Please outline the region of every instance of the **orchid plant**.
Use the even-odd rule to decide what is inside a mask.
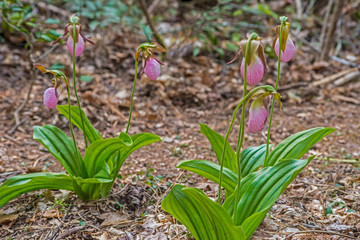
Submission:
[[[225,138],[205,124],[200,124],[201,133],[207,137],[216,155],[219,164],[204,160],[186,160],[179,163],[177,167],[200,175],[219,184],[218,202],[214,202],[199,189],[176,184],[162,202],[162,208],[184,224],[194,237],[201,240],[250,239],[253,234],[272,206],[289,184],[314,157],[314,155],[304,160],[300,159],[315,143],[334,131],[332,128],[317,127],[294,134],[281,142],[270,152],[271,145],[269,143],[271,126],[275,101],[277,100],[281,108],[280,96],[277,92],[280,75],[280,61],[287,62],[292,58],[295,52],[295,46],[289,35],[290,24],[285,17],[280,17],[281,25],[276,28],[277,36],[274,41],[274,50],[278,57],[277,79],[275,87],[267,85],[256,87],[247,93],[247,84],[254,85],[260,81],[267,67],[261,42],[261,38],[255,33],[250,34],[247,40],[240,41],[241,49],[233,61],[243,54],[243,59],[240,70],[244,80],[244,86],[243,97],[235,109]],[[242,149],[245,129],[245,115],[246,105],[251,101],[248,124],[248,131],[254,134],[263,131],[268,114],[267,105],[272,100],[266,144]],[[238,110],[242,107],[236,151],[235,152],[228,141]],[[222,194],[222,188],[225,188],[225,195]]]
[[[67,47],[73,58],[73,88],[77,102],[77,106],[72,106],[70,100],[71,90],[70,82],[64,73],[58,70],[49,70],[40,64],[33,64],[43,73],[51,73],[53,86],[49,88],[44,92],[43,102],[46,107],[53,108],[57,107],[60,113],[68,119],[71,134],[71,138],[58,128],[51,125],[35,126],[33,138],[39,141],[64,167],[66,173],[58,173],[42,172],[16,176],[9,179],[0,186],[0,207],[4,206],[7,202],[24,193],[41,189],[62,189],[72,191],[84,200],[93,200],[106,197],[109,193],[121,167],[128,156],[136,150],[162,139],[153,133],[141,133],[130,136],[128,132],[133,108],[133,101],[138,70],[138,64],[141,60],[143,64],[143,71],[151,79],[156,79],[160,74],[160,61],[155,58],[154,52],[165,51],[158,43],[144,43],[139,46],[135,55],[135,68],[134,83],[130,101],[131,103],[129,117],[125,132],[121,132],[117,138],[103,138],[99,132],[92,126],[81,107],[76,85],[76,56],[80,56],[85,48],[85,42],[94,43],[84,36],[77,16],[73,15],[70,18],[70,23],[66,25],[64,33],[54,44],[58,43],[62,39],[67,38]],[[73,129],[73,124],[83,132],[85,145],[85,153],[80,152]],[[66,85],[68,105],[58,105],[59,98],[62,89],[61,82]]]

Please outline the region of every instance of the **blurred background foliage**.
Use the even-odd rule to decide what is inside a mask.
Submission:
[[[155,0],[143,1],[146,6],[146,11],[150,18],[154,27],[173,51],[173,55],[184,56],[189,55],[210,54],[221,59],[225,56],[227,51],[234,53],[238,51],[240,39],[245,38],[245,33],[255,31],[265,37],[271,34],[274,26],[278,24],[278,15],[296,16],[289,19],[292,23],[292,29],[297,33],[305,29],[310,32],[307,41],[317,42],[318,33],[314,34],[315,39],[311,38],[312,32],[323,24],[325,11],[323,9],[327,1],[306,0],[301,2],[304,10],[302,15],[298,17],[295,1],[288,0],[274,1],[215,0],[179,0],[163,1]],[[105,29],[116,32],[131,31],[143,36],[144,40],[153,41],[154,37],[153,30],[150,26],[140,5],[138,0],[103,0],[81,1],[59,0],[35,1],[3,0],[0,4],[2,16],[1,20],[0,41],[11,40],[10,35],[17,31],[31,36],[34,41],[51,42],[59,37],[59,33],[50,28],[63,26],[66,19],[60,14],[53,14],[45,17],[39,13],[39,9],[43,9],[50,6],[80,15],[88,26],[89,30],[101,32]],[[360,32],[360,23],[350,29],[355,38],[349,39],[341,39],[340,44],[356,49],[358,45],[353,41],[359,40]],[[358,23],[360,22],[360,9],[351,9],[349,16]],[[268,46],[265,50],[270,57],[275,56]]]

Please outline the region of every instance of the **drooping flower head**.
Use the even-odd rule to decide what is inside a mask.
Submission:
[[[64,81],[68,89],[69,86],[68,81],[65,75],[61,71],[57,70],[48,70],[43,66],[40,64],[35,63],[34,66],[39,69],[42,73],[49,73],[53,74],[53,77],[52,82],[54,86],[49,88],[45,90],[43,97],[43,101],[44,105],[50,108],[54,108],[57,104],[60,96],[62,87],[61,86],[61,81]]]
[[[162,46],[157,43],[144,43],[139,46],[139,47],[135,55],[136,60],[138,63],[142,54],[142,62],[143,68],[140,74],[145,73],[146,76],[151,80],[155,80],[159,77],[161,72],[160,65],[164,64],[154,56],[154,51],[162,52],[166,52],[166,51]]]
[[[279,44],[281,40],[281,55],[280,57],[282,62],[287,62],[291,60],[296,50],[296,48],[289,34],[290,28],[291,23],[286,21],[285,20],[283,27],[283,31],[281,39],[280,38],[281,25],[280,25],[276,27],[276,31],[277,35],[273,41],[273,48],[277,56],[279,56]]]
[[[264,49],[260,41],[262,39],[256,35],[253,37],[248,34],[248,39],[243,39],[240,43],[241,50],[237,54],[233,60],[228,63],[230,63],[239,57],[240,57],[241,51],[244,57],[242,61],[240,69],[241,70],[241,74],[244,78],[245,72],[245,60],[247,64],[247,70],[246,74],[247,84],[251,85],[255,85],[260,82],[263,77],[265,70],[267,67],[264,51]],[[248,54],[246,60],[245,57],[247,51],[247,46],[249,46]],[[248,44],[249,40],[251,42]]]
[[[61,92],[60,89],[56,89],[55,87],[53,87],[46,89],[46,91],[44,92],[43,101],[44,105],[52,109],[57,105],[59,98]]]
[[[73,16],[70,16],[70,23],[69,23],[65,26],[64,33],[61,37],[52,43],[53,45],[60,41],[62,39],[67,38],[67,46],[70,53],[73,54],[74,40],[75,42],[75,56],[80,56],[84,50],[85,48],[85,43],[86,41],[92,44],[93,46],[94,42],[93,41],[87,38],[82,34],[81,30],[81,26],[79,23],[79,19],[80,18],[75,15],[71,15]]]
[[[250,107],[249,111],[249,115],[248,128],[249,132],[254,134],[259,132],[263,130],[268,116],[267,106],[269,102],[269,97],[271,93],[278,102],[281,109],[281,105],[280,98],[281,98],[280,94],[275,92],[272,93],[268,92],[264,92],[266,93],[258,93],[253,96],[253,97],[257,97],[253,102]]]

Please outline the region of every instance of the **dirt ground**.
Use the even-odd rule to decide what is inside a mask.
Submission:
[[[161,77],[154,82],[142,76],[136,87],[134,113],[129,133],[152,132],[163,138],[162,142],[152,144],[132,154],[126,161],[120,172],[122,177],[116,181],[109,197],[98,201],[84,202],[73,194],[65,191],[38,191],[22,195],[0,209],[0,239],[188,239],[189,235],[186,228],[169,215],[161,210],[160,203],[173,184],[177,183],[200,188],[210,197],[216,198],[217,185],[198,176],[175,168],[179,162],[186,159],[202,159],[217,161],[206,138],[200,133],[199,123],[205,123],[218,132],[225,135],[234,108],[242,95],[242,81],[239,75],[239,63],[226,65],[226,61],[221,61],[206,55],[195,57],[191,56],[164,58]],[[352,239],[360,237],[360,112],[360,85],[359,78],[338,85],[333,81],[317,85],[324,78],[352,68],[336,61],[320,62],[315,60],[317,56],[308,46],[300,44],[292,61],[281,65],[280,91],[283,104],[282,111],[276,108],[273,123],[271,142],[275,144],[299,131],[318,126],[334,127],[338,130],[315,145],[308,154],[317,156],[290,185],[277,201],[254,235],[253,239]],[[26,61],[22,46],[7,42],[0,45],[0,183],[15,175],[40,171],[61,172],[64,168],[32,137],[34,125],[53,124],[69,134],[68,122],[57,111],[46,108],[42,102],[43,91],[51,85],[51,77],[38,72],[29,102],[22,112],[20,125],[14,130],[15,123],[13,113],[25,99],[28,88],[31,69]],[[104,137],[114,137],[125,129],[128,114],[133,75],[134,53],[137,46],[144,39],[132,33],[96,33],[90,37],[97,44],[87,47],[78,64],[81,75],[92,75],[95,79],[90,82],[80,82],[79,89],[83,107],[89,119]],[[67,67],[63,71],[71,77],[71,59],[66,46],[62,45],[40,62],[48,67],[58,61]],[[257,145],[266,141],[266,131],[253,135],[245,131],[245,147]],[[273,84],[276,76],[276,59],[268,59],[269,70],[260,84]],[[233,131],[229,141],[235,146],[237,132]],[[59,99],[61,104],[68,103],[64,92]],[[80,143],[81,132],[76,129],[75,134]],[[270,44],[270,37],[265,37],[264,42]],[[330,208],[332,213],[325,215],[325,210]],[[70,98],[74,104],[76,99]]]

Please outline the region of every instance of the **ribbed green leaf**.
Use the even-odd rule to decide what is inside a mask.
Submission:
[[[224,142],[224,137],[223,137],[218,133],[210,128],[205,124],[200,124],[201,133],[206,136],[210,143],[213,149],[220,164]],[[234,172],[237,172],[237,166],[236,155],[234,151],[228,142],[226,142],[224,160],[224,166]]]
[[[168,212],[186,226],[196,239],[201,240],[206,240],[245,239],[245,237],[241,226],[236,226],[232,223],[232,219],[225,209],[224,209],[218,204],[209,199],[203,192],[195,188],[187,188],[181,185],[175,185],[169,194],[163,201],[161,205],[164,211]]]
[[[296,159],[282,161],[271,167],[267,167],[259,171],[250,174],[242,180],[242,183],[240,197],[240,201],[237,205],[236,211],[234,211],[234,207],[235,193],[228,197],[223,205],[233,217],[235,225],[242,225],[245,232],[252,234],[256,229],[258,225],[254,224],[254,222],[260,224],[267,211],[275,202],[281,194],[291,182],[301,171],[314,157],[312,157],[306,160],[294,160]],[[245,223],[248,225],[243,225]]]
[[[154,134],[148,133],[142,133],[132,136],[131,139],[133,141],[123,141],[123,139],[117,138],[110,138],[106,139],[98,140],[91,144],[86,151],[84,161],[87,171],[89,177],[92,177],[103,169],[106,163],[110,160],[109,165],[113,166],[110,170],[111,173],[114,168],[118,171],[122,164],[129,155],[134,151],[142,147],[154,142],[162,140],[161,138]],[[120,158],[115,157],[118,151],[120,154]],[[114,163],[113,160],[118,160],[119,162]]]
[[[266,143],[262,145],[253,147],[250,147],[246,149],[242,152],[241,157],[242,176],[243,178],[249,174],[259,169],[259,168],[263,163],[265,158],[266,150]]]
[[[4,206],[6,203],[20,195],[32,191],[42,189],[60,189],[72,191],[74,190],[73,185],[73,180],[68,175],[57,173],[47,173],[43,172],[41,173],[35,173],[23,175],[15,176],[9,179],[3,183],[0,187],[0,207]]]
[[[190,171],[204,177],[217,183],[219,183],[219,179],[220,167],[218,164],[208,161],[204,160],[187,160],[180,162],[177,166],[177,168],[179,168]],[[227,168],[224,167],[223,172],[223,180],[222,184],[225,189],[232,193],[234,190],[236,186],[237,182],[237,175]]]
[[[264,163],[264,167],[268,166],[272,166],[278,162],[284,159],[300,159],[313,145],[326,136],[336,130],[333,128],[316,127],[316,128],[309,129],[295,134],[287,138],[277,145],[274,149],[270,154],[267,160],[268,161]]]
[[[121,163],[133,152],[136,150],[141,148],[152,143],[157,142],[162,140],[160,137],[155,134],[149,133],[140,133],[132,136],[131,135],[132,143],[131,145],[130,145],[125,149],[121,152],[121,156],[120,159]]]
[[[76,106],[71,106],[71,110],[72,122],[80,129],[84,132],[87,138],[90,142],[91,143],[102,138],[100,134],[91,124],[87,118],[83,111],[82,112],[85,130],[83,129],[80,115],[79,108]],[[58,105],[58,109],[60,113],[69,119],[69,106],[67,105]]]
[[[70,176],[77,177],[75,176],[80,176],[84,178],[87,176],[84,164],[81,157],[79,149],[74,145],[73,140],[69,138],[66,134],[56,127],[51,125],[46,125],[41,127],[36,125],[34,128],[33,138],[39,141],[63,166]]]

